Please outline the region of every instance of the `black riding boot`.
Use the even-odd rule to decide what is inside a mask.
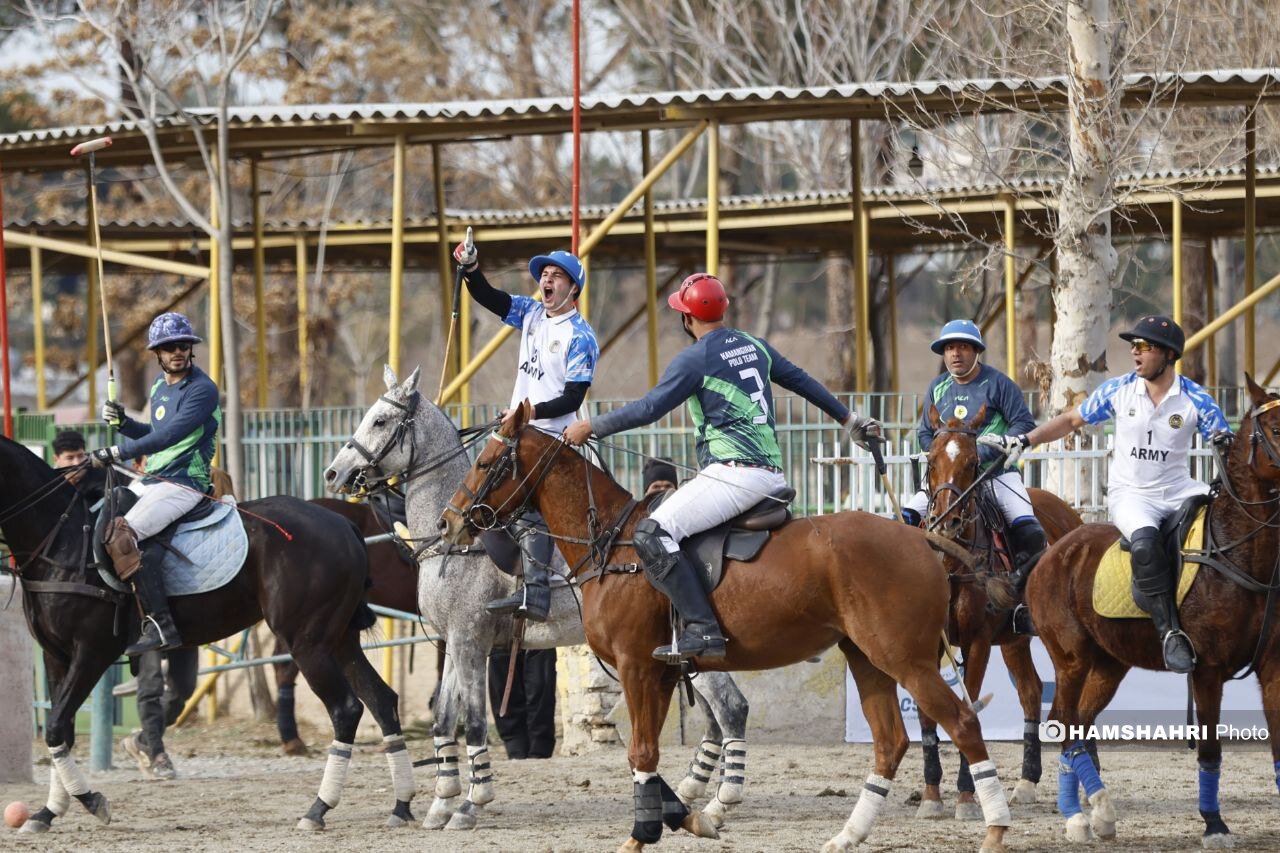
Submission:
[[[1029,611],[1023,599],[1025,588],[1031,573],[1047,546],[1047,538],[1043,528],[1036,518],[1022,519],[1009,530],[1013,567],[1009,581],[1016,596],[1020,601],[1013,611],[1011,620],[1014,633],[1032,635],[1036,633],[1031,621]]]
[[[485,606],[488,612],[496,614],[517,614],[532,622],[545,622],[550,608],[549,564],[553,557],[554,543],[546,533],[539,529],[530,529],[520,539],[523,570],[523,587],[510,596],[490,602]]]
[[[726,655],[726,642],[701,581],[697,575],[698,570],[682,551],[668,552],[661,540],[668,536],[660,525],[647,518],[638,522],[634,535],[634,547],[644,563],[645,574],[654,587],[667,596],[683,621],[682,629],[675,644],[655,648],[654,657],[669,663],[695,658],[720,659]]]
[[[1134,532],[1130,547],[1135,602],[1151,616],[1157,635],[1160,639],[1165,666],[1171,672],[1188,673],[1194,668],[1196,657],[1190,640],[1180,627],[1177,610],[1176,595],[1168,563],[1162,549],[1158,530],[1154,527],[1144,527]]]
[[[170,614],[163,579],[161,564],[164,552],[161,545],[144,541],[141,556],[141,567],[133,579],[134,590],[141,604],[144,613],[142,631],[139,639],[125,650],[126,655],[137,655],[151,651],[164,651],[180,647],[183,643]]]

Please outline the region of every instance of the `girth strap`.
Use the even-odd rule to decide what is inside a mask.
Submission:
[[[131,598],[129,595],[105,588],[81,583],[65,581],[43,581],[22,579],[22,590],[35,594],[71,594],[94,598],[114,604],[119,604]]]

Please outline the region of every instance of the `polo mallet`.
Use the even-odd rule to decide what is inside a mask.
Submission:
[[[113,365],[111,338],[105,298],[105,289],[104,268],[96,200],[96,165],[95,152],[112,146],[112,137],[106,136],[80,143],[71,149],[70,156],[77,158],[88,154],[87,166],[89,181],[89,213],[96,255],[96,263],[107,372],[107,400],[113,402],[116,398],[116,388]]]
[[[462,264],[457,264],[453,292],[452,309],[446,344],[446,348],[437,395],[435,402],[437,406],[443,405],[442,396],[449,367],[449,362],[455,330],[459,326],[461,289],[464,276],[464,270]],[[469,253],[474,249],[473,232],[472,227],[468,226],[464,242],[465,251]]]

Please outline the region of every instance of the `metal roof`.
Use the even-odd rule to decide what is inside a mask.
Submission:
[[[584,132],[683,126],[707,117],[729,123],[777,120],[879,118],[905,113],[941,116],[958,113],[999,112],[1021,107],[1045,111],[1065,108],[1067,78],[1061,75],[1035,78],[985,78],[944,81],[878,82],[802,88],[776,86],[635,94],[590,95],[582,99]],[[412,142],[462,142],[521,135],[569,132],[573,105],[571,97],[403,104],[346,104],[238,107],[230,110],[231,146],[236,157],[343,147],[385,145],[402,133]],[[1221,105],[1280,97],[1280,68],[1129,74],[1123,78],[1122,100],[1127,104],[1186,102]],[[6,170],[61,168],[70,164],[66,148],[75,141],[108,134],[115,138],[115,146],[98,154],[104,164],[150,163],[150,153],[138,124],[125,120],[96,125],[30,130],[0,136],[0,163]],[[166,156],[182,158],[195,153],[191,124],[211,128],[215,114],[212,108],[197,108],[156,122]]]

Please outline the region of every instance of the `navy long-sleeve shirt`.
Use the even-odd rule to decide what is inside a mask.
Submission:
[[[640,399],[592,420],[593,432],[600,438],[653,422],[687,400],[696,429],[696,447],[701,467],[717,462],[732,462],[761,466],[782,467],[782,456],[777,440],[771,386],[772,381],[806,399],[840,422],[846,420],[850,411],[823,386],[765,342],[733,328],[723,328],[709,332],[673,359],[656,387]]]
[[[169,385],[161,376],[151,388],[150,425],[126,417],[120,428],[123,437],[119,443],[122,458],[146,456],[145,473],[204,491],[209,487],[211,462],[216,448],[216,434],[222,418],[218,390],[210,377],[195,365],[179,383]]]
[[[929,387],[918,430],[918,438],[921,449],[926,451],[930,449],[935,432],[929,417],[930,402],[936,408],[944,424],[953,417],[968,423],[985,404],[986,410],[982,424],[977,429],[979,435],[992,433],[1019,435],[1029,433],[1036,425],[1021,390],[1009,377],[991,366],[983,364],[974,379],[967,383],[960,383],[947,371],[934,379]],[[1000,451],[981,443],[978,447],[981,462],[986,466],[1000,457]]]

